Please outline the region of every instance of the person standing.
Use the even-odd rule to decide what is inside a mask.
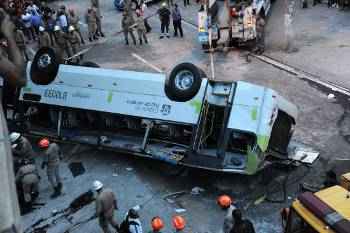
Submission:
[[[39,49],[43,47],[51,47],[49,48],[53,47],[52,41],[49,34],[42,25],[41,27],[40,25],[39,30]]]
[[[104,190],[103,185],[99,180],[98,182],[97,180],[93,182],[93,187],[96,192],[97,192],[96,203],[96,211],[94,217],[98,217],[99,221],[99,224],[102,229],[104,233],[111,233],[109,226],[110,224],[118,233],[119,227],[117,223],[114,219],[114,210],[118,210],[117,201],[115,196],[111,189],[105,189]]]
[[[47,173],[48,179],[54,190],[53,194],[49,197],[54,198],[55,198],[61,195],[63,185],[62,185],[59,168],[60,166],[61,152],[59,147],[56,143],[52,143],[46,138],[44,138],[39,141],[39,148],[43,150],[45,155],[44,160],[42,163],[41,167],[43,170],[46,166],[47,168]]]
[[[80,24],[80,18],[75,12],[73,9],[69,9],[69,13],[68,20],[69,24],[74,27],[75,31],[79,34],[81,41],[82,44],[85,44],[85,42],[81,33],[80,27],[79,22]]]
[[[69,43],[67,34],[66,33],[62,31],[60,27],[56,25],[54,28],[54,36],[55,46],[58,50],[58,51],[62,53],[65,52],[66,57],[71,57],[72,55]]]
[[[151,16],[148,13],[148,11],[146,3],[143,1],[142,1],[140,9],[141,11],[141,13],[144,19],[144,23],[146,28],[146,33],[147,33],[151,32],[152,28],[149,24],[148,21],[147,17]]]
[[[175,6],[172,10],[172,15],[174,30],[174,37],[177,37],[179,31],[181,37],[183,37],[183,32],[181,22],[182,18],[181,13],[179,9],[177,4],[175,4]]]
[[[131,12],[128,13],[128,11],[124,11],[123,14],[122,23],[122,27],[125,39],[125,40],[126,45],[129,45],[128,36],[130,34],[132,38],[134,45],[136,45],[136,40],[135,36],[133,32],[133,27],[136,26]]]
[[[97,32],[98,36],[104,37],[104,33],[102,31],[102,21],[103,15],[102,17],[100,7],[99,0],[91,0],[91,3],[92,7],[94,10],[96,14],[96,16]]]
[[[19,169],[16,174],[15,180],[16,179],[16,184],[20,185],[23,193],[24,205],[24,211],[26,211],[30,210],[33,202],[38,196],[39,194],[39,190],[38,186],[39,186],[40,177],[37,170],[35,165],[33,164],[28,160],[24,160],[23,164]]]
[[[16,43],[19,49],[25,60],[26,61],[30,60],[29,59],[26,48],[26,45],[24,33],[21,29],[20,27],[17,27],[15,31],[15,37]]]
[[[235,209],[232,214],[234,221],[234,225],[230,232],[231,233],[255,233],[255,231],[254,227],[252,223],[249,219],[244,219],[243,220],[241,211],[239,209]]]
[[[10,140],[12,147],[13,153],[16,155],[20,157],[20,159],[34,159],[35,157],[35,152],[34,152],[31,144],[28,139],[17,132],[12,132],[10,135]]]
[[[165,34],[167,38],[170,38],[169,34],[169,30],[170,18],[171,13],[167,7],[167,4],[164,2],[163,2],[160,9],[158,10],[159,18],[161,22],[161,34],[159,38],[161,39],[165,37],[164,36]]]
[[[28,9],[21,15],[21,21],[23,22],[25,31],[24,32],[27,37],[29,41],[34,40],[35,40],[35,35],[33,34],[32,27],[32,16]]]
[[[86,16],[86,20],[88,25],[89,41],[91,42],[98,39],[96,36],[97,27],[96,18],[95,14],[92,8],[88,8],[87,14]]]
[[[136,22],[134,22],[138,25],[136,27],[140,44],[141,46],[143,42],[143,39],[146,44],[148,43],[148,41],[146,35],[146,28],[143,17],[142,16],[140,10],[137,10],[136,13],[137,19],[136,17]]]
[[[68,31],[68,20],[64,10],[63,9],[60,9],[59,13],[58,11],[58,17],[59,25],[64,32],[67,33]]]
[[[68,39],[70,43],[72,50],[73,54],[77,54],[79,52],[81,44],[81,39],[78,32],[77,32],[73,26],[69,26],[68,32],[69,31],[68,35]],[[79,58],[78,58],[74,60],[77,60],[77,63],[79,63]],[[82,60],[82,55],[80,57]]]
[[[256,21],[256,47],[254,52],[259,53],[257,54],[261,54],[264,52],[265,48],[265,20],[260,16],[259,15]]]

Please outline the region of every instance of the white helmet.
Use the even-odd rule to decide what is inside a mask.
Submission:
[[[101,189],[102,187],[103,189],[103,185],[102,182],[101,182],[97,180],[93,182],[93,187],[95,191],[97,191]]]
[[[69,26],[68,31],[71,32],[75,30],[74,26],[70,25],[72,26]]]
[[[54,32],[59,31],[61,30],[60,26],[56,25],[54,27]]]
[[[12,149],[14,149],[19,145],[17,144],[13,144],[11,145]]]
[[[18,140],[21,136],[21,134],[17,132],[12,132],[10,135],[10,142],[13,143]]]
[[[46,29],[42,26],[39,26],[39,30],[40,32],[44,32],[45,30]]]

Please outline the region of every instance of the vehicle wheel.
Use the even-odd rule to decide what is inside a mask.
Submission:
[[[88,61],[84,62],[80,65],[86,67],[100,68],[100,66],[96,63]]]
[[[52,48],[46,47],[42,47],[36,54],[31,65],[30,72],[30,77],[33,83],[37,84],[38,85],[47,85],[51,83],[56,78],[59,68],[59,58],[56,53]]]
[[[181,63],[176,66],[171,72],[167,78],[165,84],[165,92],[168,98],[171,100],[179,102],[185,102],[193,98],[198,92],[200,88],[202,79],[202,71],[194,65],[190,63]]]

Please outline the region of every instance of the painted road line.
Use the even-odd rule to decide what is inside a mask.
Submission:
[[[260,55],[252,54],[251,52],[250,56],[252,56],[260,60],[277,68],[281,70],[283,70],[293,75],[299,77],[297,78],[308,80],[323,86],[337,92],[341,93],[345,95],[350,96],[350,90],[347,88],[343,87],[331,82],[321,80],[321,78],[317,76],[304,71],[298,68],[293,67],[287,64],[285,64],[270,57],[264,55]]]
[[[163,72],[161,69],[154,65],[149,62],[140,56],[135,53],[132,53],[133,58],[134,57],[140,61],[147,65],[154,70],[160,73],[164,73]]]

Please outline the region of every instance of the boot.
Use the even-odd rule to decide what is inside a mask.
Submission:
[[[148,40],[145,40],[145,43],[148,44]]]
[[[54,193],[49,197],[52,199],[57,198],[60,194],[60,192],[58,188],[58,187],[57,185],[54,189]]]
[[[127,45],[129,45],[129,43],[127,39],[125,43]]]
[[[89,41],[92,42],[93,41],[91,37],[89,37]]]
[[[100,33],[101,37],[105,37],[104,33],[100,32],[102,33]]]
[[[61,194],[63,185],[62,184],[60,181],[57,186],[58,189],[60,194]]]
[[[141,38],[139,41],[141,46],[143,44]]]

